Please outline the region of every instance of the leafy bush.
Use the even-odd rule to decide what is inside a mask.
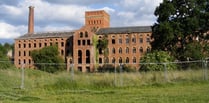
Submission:
[[[174,58],[173,57],[169,55],[170,54],[164,51],[153,51],[155,52],[148,53],[144,55],[141,59],[141,64],[140,71],[161,71],[165,69],[164,64],[164,63],[168,63],[170,64],[166,64],[166,69],[170,70],[175,69],[176,69],[176,64],[169,63],[169,62],[173,62],[174,60]]]
[[[65,62],[64,61],[59,55],[58,48],[57,46],[47,46],[49,47],[45,47],[39,50],[36,50],[32,51],[32,53],[31,54],[34,61],[36,67],[40,70],[45,71],[51,73],[53,73],[64,69],[65,68],[64,65],[61,65]],[[46,63],[48,64],[45,64]]]

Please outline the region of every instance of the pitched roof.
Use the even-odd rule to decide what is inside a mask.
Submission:
[[[99,29],[96,34],[102,35],[103,34],[117,34],[132,33],[143,33],[152,32],[151,26],[137,26],[133,27],[117,27],[103,28]]]
[[[30,34],[26,34],[17,38],[16,39],[16,40],[21,39],[30,39],[45,38],[54,38],[65,37],[69,37],[73,35],[74,33],[72,30],[71,32],[67,31],[68,32],[62,31],[64,32],[43,32]]]

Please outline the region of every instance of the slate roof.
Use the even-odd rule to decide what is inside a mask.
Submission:
[[[132,27],[117,27],[103,28],[99,29],[96,34],[100,35],[107,34],[117,34],[132,33],[143,33],[152,32],[151,26],[136,26]]]
[[[54,38],[65,37],[69,37],[73,35],[75,33],[72,31],[68,32],[67,30],[67,32],[63,31],[64,32],[43,32],[30,34],[26,34],[17,38],[16,39],[16,40],[21,39],[30,39],[45,38]]]

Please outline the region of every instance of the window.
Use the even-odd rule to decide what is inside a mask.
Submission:
[[[21,44],[20,43],[18,47],[21,48]]]
[[[64,50],[61,50],[61,55],[64,55]]]
[[[115,63],[115,58],[113,56],[112,63]]]
[[[139,38],[139,42],[142,43],[143,43],[143,38]]]
[[[29,45],[29,48],[31,48],[31,44],[29,43],[28,47]]]
[[[85,40],[82,40],[82,45],[86,45],[86,44]]]
[[[129,51],[129,48],[127,46],[126,48],[126,52],[128,55]]]
[[[19,51],[19,56],[21,56],[21,51]]]
[[[31,55],[31,51],[30,50],[28,54],[29,54],[30,57]]]
[[[136,57],[133,58],[133,63],[136,63]]]
[[[24,53],[24,56],[26,56],[26,51],[22,52]]]
[[[113,48],[112,51],[113,54],[115,54],[115,48]]]
[[[81,64],[82,64],[82,51],[80,49],[78,52],[78,63]]]
[[[112,44],[115,44],[115,39],[112,39]]]
[[[147,38],[147,42],[149,43],[150,42],[150,38]]]
[[[50,46],[52,46],[52,43],[50,43]]]
[[[143,54],[143,48],[141,46],[139,50],[141,54],[142,52]]]
[[[47,46],[47,43],[44,43],[45,46]]]
[[[88,32],[86,30],[85,35],[85,37],[88,37]]]
[[[126,44],[130,43],[129,42],[129,38],[126,38]]]
[[[18,63],[21,64],[21,60],[19,58],[18,62],[19,61]]]
[[[24,48],[26,48],[26,44],[24,44]]]
[[[119,63],[122,63],[122,57],[119,58]]]
[[[90,64],[90,51],[88,50],[86,50],[86,64]]]
[[[83,32],[80,32],[80,38],[84,37],[83,36]]]
[[[129,63],[129,58],[127,56],[126,61],[126,63]]]
[[[133,47],[133,53],[136,53],[136,49],[137,48]]]
[[[102,58],[99,58],[99,64],[102,64]]]
[[[99,54],[103,54],[102,48],[99,48]]]
[[[119,53],[122,54],[122,48],[120,46],[119,51]]]
[[[64,47],[64,42],[61,42],[61,46]]]
[[[34,43],[34,48],[36,48],[36,43]]]
[[[81,41],[79,39],[78,41],[78,45],[81,45]]]
[[[119,44],[122,44],[122,39],[119,39]]]
[[[39,47],[42,47],[42,45],[43,44],[39,43]]]
[[[90,40],[87,40],[87,45],[90,45]]]
[[[31,64],[31,59],[29,59],[29,64]]]
[[[135,43],[136,43],[136,38],[132,38],[132,42]]]

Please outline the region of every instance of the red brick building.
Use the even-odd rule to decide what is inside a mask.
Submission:
[[[57,44],[59,49],[60,54],[68,63],[67,57],[70,57],[74,65],[74,69],[79,70],[83,72],[95,71],[96,63],[100,66],[104,65],[105,63],[118,65],[121,63],[125,63],[129,64],[137,69],[139,68],[140,57],[146,52],[151,50],[151,46],[150,44],[152,31],[150,26],[145,26],[123,27],[110,27],[110,15],[103,10],[97,11],[89,11],[85,12],[85,25],[79,29],[69,32],[51,32],[35,33],[33,27],[34,29],[34,7],[29,7],[29,16],[28,33],[20,37],[15,39],[15,64],[17,67],[21,67],[21,63],[25,63],[26,67],[30,68],[34,67],[33,61],[30,55],[31,51],[55,44]],[[104,56],[104,51],[99,48],[94,47],[94,39],[92,38],[97,38],[97,41],[101,41],[104,37],[108,40],[107,51],[108,55]],[[99,54],[97,56],[96,50]]]

